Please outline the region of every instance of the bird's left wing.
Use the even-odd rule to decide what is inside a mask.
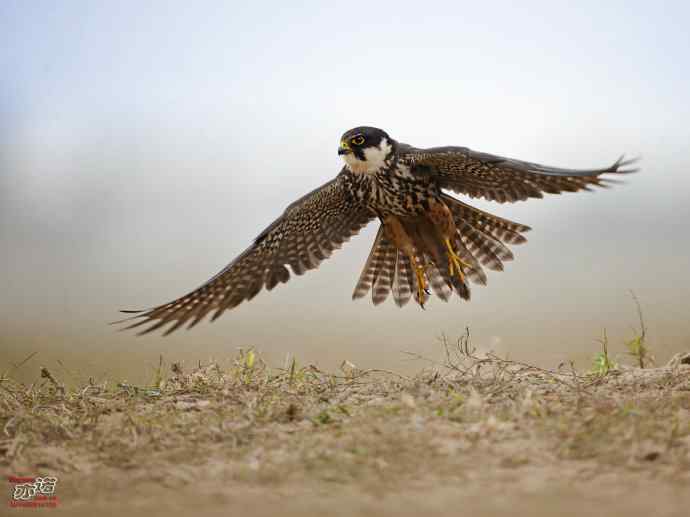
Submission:
[[[315,268],[336,249],[367,224],[376,215],[355,201],[344,186],[342,174],[288,206],[284,213],[258,236],[252,245],[215,276],[197,289],[178,299],[151,309],[140,311],[123,311],[137,314],[126,321],[139,319],[126,329],[149,324],[140,334],[144,334],[173,323],[165,332],[165,336],[187,323],[192,327],[214,310],[213,319],[244,301],[252,299],[263,287],[270,290],[279,283],[287,282],[290,277],[287,264],[297,276]]]
[[[589,190],[590,185],[604,186],[611,179],[599,177],[603,174],[614,174],[619,175],[637,171],[628,167],[636,160],[626,160],[622,157],[609,167],[589,169],[570,169],[547,166],[475,151],[464,147],[441,147],[425,149],[418,149],[402,143],[399,147],[399,155],[401,159],[411,164],[416,173],[429,175],[443,188],[474,197],[480,197],[502,203],[543,197],[543,193],[560,193],[564,191],[574,192],[580,190]]]

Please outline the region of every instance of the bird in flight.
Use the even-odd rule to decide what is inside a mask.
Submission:
[[[290,269],[296,276],[315,268],[335,250],[374,219],[378,219],[381,224],[352,296],[356,300],[371,291],[374,305],[383,302],[391,292],[397,306],[405,306],[412,298],[423,308],[432,292],[446,302],[454,293],[464,300],[471,299],[468,281],[485,286],[487,280],[484,268],[501,271],[504,262],[514,257],[506,245],[526,242],[524,234],[530,227],[479,210],[449,195],[446,191],[503,203],[543,197],[544,193],[576,192],[613,181],[602,174],[619,175],[634,172],[630,167],[634,160],[619,159],[609,167],[589,169],[556,168],[451,146],[422,149],[398,142],[380,128],[358,127],[343,133],[338,150],[345,164],[336,177],[289,205],[281,216],[260,233],[249,247],[216,275],[195,290],[173,301],[143,311],[121,311],[135,315],[117,323],[130,322],[126,329],[144,326],[141,335],[167,326],[165,336],[186,324],[190,329],[211,312],[213,320],[246,300],[251,300],[264,288],[269,291],[290,279]]]

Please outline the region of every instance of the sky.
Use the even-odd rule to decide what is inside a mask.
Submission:
[[[620,358],[638,320],[630,289],[641,301],[651,343],[660,359],[690,347],[688,251],[690,223],[690,68],[687,2],[605,2],[305,2],[293,6],[276,2],[56,2],[4,0],[0,8],[0,176],[0,368],[37,353],[16,375],[35,376],[38,364],[63,364],[65,371],[143,380],[159,356],[191,363],[231,357],[239,347],[256,347],[272,365],[281,366],[287,354],[333,370],[346,358],[359,366],[411,371],[424,367],[404,352],[440,359],[440,335],[456,339],[469,325],[476,347],[551,366],[570,359],[586,363],[596,351],[604,328]],[[136,337],[108,325],[122,308],[144,308],[168,301],[197,287],[243,250],[290,202],[336,175],[342,165],[336,152],[341,133],[360,124],[381,127],[398,140],[420,147],[453,145],[556,166],[585,167],[608,165],[623,153],[640,157],[641,172],[611,189],[504,205],[472,200],[473,205],[534,227],[528,243],[514,248],[516,259],[501,273],[490,273],[488,287],[474,287],[472,303],[431,301],[426,311],[349,300],[377,227],[374,223],[314,271],[235,309],[216,322],[168,337]]]

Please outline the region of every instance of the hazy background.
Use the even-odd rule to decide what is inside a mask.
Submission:
[[[29,2],[2,0],[0,8],[0,366],[4,370],[33,352],[39,353],[15,375],[35,379],[40,364],[96,376],[106,375],[138,381],[148,378],[159,356],[188,363],[231,357],[238,347],[256,346],[273,365],[281,365],[288,351],[304,361],[333,369],[345,358],[362,367],[383,367],[404,372],[421,368],[401,353],[404,349],[439,359],[441,332],[454,339],[469,325],[476,345],[552,367],[563,360],[589,361],[605,326],[613,353],[621,355],[638,319],[628,289],[636,291],[645,311],[651,346],[660,359],[690,346],[689,220],[690,216],[690,69],[687,3],[572,2],[303,2],[291,6],[277,2]],[[332,177],[342,167],[335,150],[342,131],[362,124],[381,126],[397,139],[419,146],[451,144],[554,165],[577,167],[608,165],[623,152],[642,156],[643,171],[616,188],[509,205],[472,203],[535,228],[504,273],[490,273],[488,288],[474,287],[472,303],[430,301],[426,312],[411,304],[400,310],[390,301],[375,309],[368,299],[353,303],[350,296],[377,227],[373,224],[318,269],[242,306],[215,322],[166,338],[119,333],[105,323],[118,318],[118,308],[142,308],[168,301],[196,287],[230,261],[293,200]]]

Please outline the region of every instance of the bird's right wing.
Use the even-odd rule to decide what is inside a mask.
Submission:
[[[343,175],[339,176],[311,192],[289,206],[282,215],[259,235],[251,246],[215,276],[197,289],[182,297],[168,303],[144,311],[126,311],[137,315],[122,321],[139,320],[125,328],[133,328],[151,323],[141,334],[150,332],[172,323],[165,336],[187,323],[192,327],[204,318],[209,312],[214,311],[213,319],[244,301],[252,299],[263,288],[270,290],[279,283],[287,282],[290,277],[287,264],[297,276],[315,268],[336,249],[367,224],[376,215],[353,199],[343,184]]]

